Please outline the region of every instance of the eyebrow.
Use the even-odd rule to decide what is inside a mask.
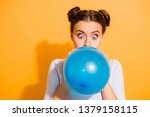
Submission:
[[[77,31],[84,33],[85,33],[85,32],[81,30],[77,30],[76,32],[79,32]],[[90,33],[96,33],[94,32],[101,33],[98,31],[93,31]]]

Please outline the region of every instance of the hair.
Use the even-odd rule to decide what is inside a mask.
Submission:
[[[72,33],[75,25],[77,23],[80,21],[93,21],[99,23],[102,27],[102,35],[105,31],[107,26],[109,26],[110,22],[110,15],[104,10],[97,10],[99,11],[91,10],[80,10],[80,9],[79,7],[75,7],[73,8],[69,11],[67,15],[68,15],[68,19],[71,24],[70,27],[71,34]]]

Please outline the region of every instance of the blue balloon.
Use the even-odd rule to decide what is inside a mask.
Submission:
[[[65,62],[63,71],[64,77],[65,80],[70,89],[71,89],[81,94],[87,95],[91,95],[99,92],[104,88],[107,83],[109,79],[110,73],[110,69],[109,64],[105,56],[99,51],[95,48],[87,46],[84,46],[77,49],[69,55]]]

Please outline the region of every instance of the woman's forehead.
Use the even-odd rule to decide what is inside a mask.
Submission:
[[[102,27],[99,23],[91,21],[86,22],[88,21],[80,21],[76,24],[75,25],[74,30],[76,31],[80,30],[84,32],[92,32],[97,31],[101,32],[102,31]]]

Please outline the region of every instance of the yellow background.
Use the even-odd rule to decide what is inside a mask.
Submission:
[[[95,10],[104,9],[110,13],[111,17],[111,24],[108,28],[104,36],[105,38],[102,44],[101,49],[107,54],[109,58],[114,58],[118,59],[121,63],[123,68],[124,73],[125,89],[127,99],[150,99],[150,12],[150,0],[0,0],[0,99],[43,99],[44,94],[45,92],[48,68],[51,61],[56,58],[62,58],[66,57],[68,52],[73,48],[70,38],[69,25],[66,14],[71,8],[75,6],[79,6],[83,9],[93,9]]]

